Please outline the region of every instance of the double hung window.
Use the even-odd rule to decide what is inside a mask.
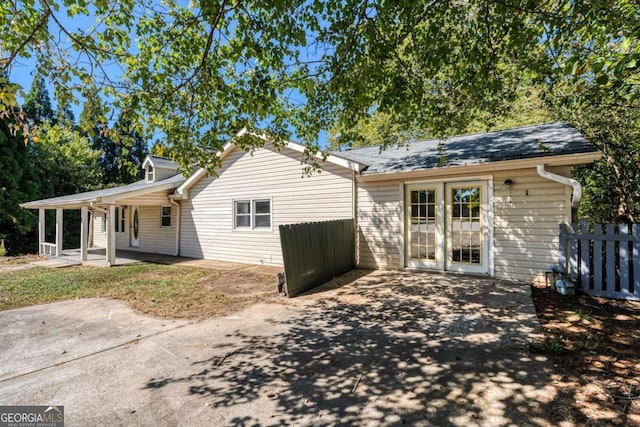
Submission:
[[[234,222],[233,226],[235,230],[271,230],[272,222],[271,199],[250,199],[246,200],[237,200],[233,202],[233,218]]]

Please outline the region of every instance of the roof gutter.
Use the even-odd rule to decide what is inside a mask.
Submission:
[[[590,163],[601,158],[602,152],[596,152],[562,155],[552,156],[541,158],[533,158],[495,161],[483,163],[455,165],[412,170],[388,172],[380,172],[376,173],[366,172],[358,176],[358,181],[375,181],[409,179],[441,179],[446,176],[468,175],[471,174],[509,170],[519,170],[529,168],[534,168],[543,161],[546,166],[567,166]]]
[[[540,164],[536,166],[538,175],[546,179],[566,185],[572,187],[573,191],[572,198],[571,202],[572,210],[576,210],[580,203],[582,196],[582,186],[577,180],[559,175],[550,172],[545,169],[545,164]]]

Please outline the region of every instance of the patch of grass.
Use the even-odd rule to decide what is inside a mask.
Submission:
[[[571,322],[592,323],[593,319],[590,314],[592,313],[588,312],[590,313],[586,313],[581,309],[580,308],[577,312],[571,313],[571,314],[567,316],[567,320]]]
[[[84,267],[73,267],[58,269],[35,268],[27,270],[8,272],[0,274],[0,310],[4,310],[50,302],[80,298],[102,297],[122,299],[130,304],[133,308],[142,312],[162,317],[205,318],[229,313],[259,300],[259,296],[230,295],[203,285],[203,281],[215,280],[221,275],[231,275],[235,272],[222,272],[215,270],[173,265],[161,265],[146,263],[108,268]],[[256,283],[262,276],[256,274]]]
[[[542,342],[528,341],[523,344],[524,349],[532,353],[541,354],[559,354],[564,350],[564,346],[562,342],[564,336],[558,336],[551,340],[546,340]]]
[[[585,350],[591,351],[595,351],[600,349],[604,341],[604,340],[600,335],[593,333],[589,333],[582,338],[579,344],[579,347]]]

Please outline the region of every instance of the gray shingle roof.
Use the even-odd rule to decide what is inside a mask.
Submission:
[[[437,167],[442,154],[447,160],[446,166],[470,165],[501,161],[581,153],[597,152],[596,148],[585,140],[583,136],[572,126],[564,122],[558,122],[522,127],[513,129],[452,137],[442,140],[435,139],[410,142],[402,146],[389,148],[381,152],[378,146],[348,150],[333,153],[338,156],[368,165],[363,174],[386,173],[425,169]],[[444,152],[438,153],[438,145],[441,141],[444,145]]]
[[[178,170],[179,166],[180,166],[178,163],[166,158],[157,156],[149,155],[149,157],[154,166],[154,167],[159,168],[165,169]]]
[[[140,190],[146,190],[150,193],[157,191],[164,187],[168,187],[169,189],[176,188],[187,179],[182,174],[178,174],[165,179],[151,183],[147,183],[144,179],[128,185],[69,195],[46,199],[38,200],[22,204],[21,206],[27,208],[51,207],[56,206],[84,204],[101,198],[120,195],[125,196],[129,193]]]

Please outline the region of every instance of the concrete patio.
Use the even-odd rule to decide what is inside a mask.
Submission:
[[[407,272],[353,270],[309,294],[277,304],[257,304],[232,315],[194,323],[157,319],[135,313],[120,301],[97,299],[70,301],[0,312],[0,325],[5,337],[0,343],[0,400],[6,404],[64,404],[68,425],[275,426],[291,425],[452,426],[570,426],[563,418],[558,393],[549,376],[552,367],[543,356],[527,353],[523,344],[542,339],[528,285],[478,277]]]

